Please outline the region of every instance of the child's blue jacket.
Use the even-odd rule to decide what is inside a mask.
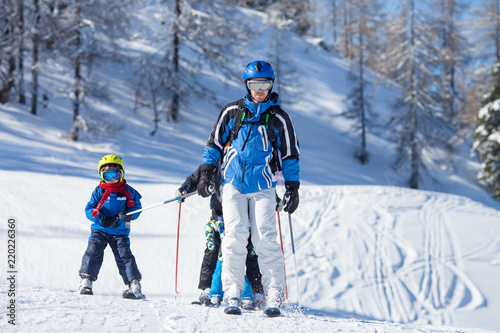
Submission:
[[[92,210],[96,208],[101,198],[105,191],[104,189],[98,186],[93,192],[90,199],[85,208],[85,212],[88,219],[94,223],[91,226],[91,230],[99,230],[112,235],[129,235],[130,231],[130,228],[126,228],[125,222],[119,220],[119,225],[115,228],[110,228],[102,226],[100,222],[101,222],[103,216],[108,216],[110,217],[115,216],[124,211],[134,211],[142,208],[140,200],[142,197],[135,189],[127,184],[126,187],[130,192],[132,200],[135,200],[135,205],[127,210],[126,205],[127,200],[124,194],[118,193],[111,193],[101,210],[99,216],[95,217],[92,217]],[[140,212],[133,214],[133,220],[137,219],[142,212]]]

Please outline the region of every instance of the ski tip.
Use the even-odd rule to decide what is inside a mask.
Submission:
[[[239,307],[228,307],[224,309],[224,313],[226,314],[235,315],[241,315],[241,311]]]
[[[281,312],[279,308],[268,308],[264,310],[264,314],[269,317],[276,317],[281,315]]]

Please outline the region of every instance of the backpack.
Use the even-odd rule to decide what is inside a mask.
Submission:
[[[277,171],[282,171],[282,167],[281,162],[279,158],[278,151],[278,147],[276,137],[274,130],[275,128],[274,123],[276,119],[275,116],[277,110],[281,110],[280,105],[273,105],[268,108],[264,113],[262,113],[259,121],[255,122],[244,121],[246,114],[246,105],[244,99],[240,99],[238,102],[238,110],[229,139],[225,146],[227,147],[232,144],[233,140],[237,138],[239,130],[243,124],[255,125],[259,126],[261,125],[265,125],[269,141],[270,141],[273,148],[273,157],[270,164],[273,172]]]

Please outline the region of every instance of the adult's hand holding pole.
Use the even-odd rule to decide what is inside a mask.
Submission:
[[[298,181],[287,181],[285,184],[286,191],[284,197],[284,211],[290,213],[288,214],[293,214],[298,207],[299,203],[299,195],[298,191],[300,186],[300,182]]]
[[[184,199],[197,193],[198,192],[193,192],[182,196],[173,198],[168,200],[166,200],[160,203],[155,204],[145,208],[140,209],[133,211],[129,212],[128,211],[126,215],[131,215],[135,213],[142,212],[142,211],[151,209],[159,206],[165,204],[183,199]]]

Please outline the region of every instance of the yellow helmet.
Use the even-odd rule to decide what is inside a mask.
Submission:
[[[116,155],[110,154],[101,158],[101,159],[99,162],[98,169],[98,173],[102,173],[101,172],[102,167],[106,165],[113,164],[119,165],[121,170],[124,172],[124,163],[122,159],[118,156]]]

